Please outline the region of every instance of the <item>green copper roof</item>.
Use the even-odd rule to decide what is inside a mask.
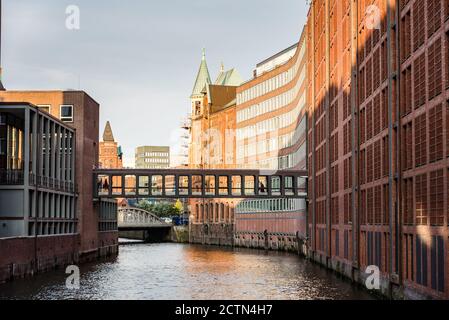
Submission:
[[[241,77],[239,73],[236,69],[232,69],[227,71],[224,71],[224,66],[222,65],[220,73],[217,78],[214,84],[218,85],[231,86],[238,86],[242,84],[243,83],[243,79]]]
[[[203,54],[202,59],[199,70],[194,87],[192,93],[191,97],[198,96],[196,95],[201,95],[201,92],[207,84],[211,84],[211,80],[205,57],[205,51],[203,48]]]

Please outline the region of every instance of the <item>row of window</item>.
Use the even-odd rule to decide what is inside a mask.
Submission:
[[[145,152],[139,155],[141,157],[169,157],[169,153],[167,152]]]
[[[270,132],[274,132],[283,128],[286,128],[297,122],[300,115],[306,103],[296,106],[293,110],[278,116],[268,119],[264,121],[257,122],[256,124],[252,125],[242,128],[236,129],[236,137],[237,141],[241,141],[247,139],[260,135],[266,134]]]
[[[246,144],[240,141],[237,148],[237,159],[242,159],[247,157],[251,157],[259,154],[263,154],[288,148],[293,146],[305,135],[306,127],[306,118],[304,117],[296,130],[285,135],[280,136],[253,142]]]
[[[299,81],[296,83],[295,87],[286,92],[269,99],[265,100],[258,104],[253,105],[237,112],[237,122],[243,122],[256,117],[275,111],[284,107],[292,103],[297,96],[306,76],[306,67],[304,66],[301,73]],[[306,97],[304,93],[300,100],[300,104],[305,104]]]
[[[256,98],[278,89],[282,87],[291,82],[298,73],[299,68],[305,54],[306,50],[306,45],[304,41],[299,52],[298,58],[294,66],[285,72],[271,78],[263,82],[248,89],[237,94],[237,105],[239,105]]]
[[[296,167],[300,164],[304,162],[306,158],[306,153],[307,147],[304,143],[295,153],[286,155],[285,156],[275,157],[267,159],[257,159],[252,162],[239,163],[238,160],[239,167],[244,168],[252,169],[256,168],[258,169],[273,170],[282,170],[291,169]]]
[[[169,159],[165,158],[145,158],[144,161],[146,163],[169,163]]]
[[[74,108],[73,105],[60,105],[59,110],[59,117],[61,121],[66,122],[73,122],[74,120],[74,111],[73,113]],[[51,114],[51,105],[37,105],[38,108],[50,114]]]
[[[305,211],[306,207],[305,201],[300,199],[266,199],[262,200],[246,200],[239,203],[236,208],[236,213],[244,214],[257,213],[285,212]]]

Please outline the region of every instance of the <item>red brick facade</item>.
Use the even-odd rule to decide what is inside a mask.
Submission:
[[[93,168],[98,167],[99,155],[99,104],[84,92],[76,91],[3,91],[0,95],[0,102],[28,102],[38,106],[45,106],[48,112],[57,118],[60,118],[60,106],[65,105],[73,106],[73,121],[67,124],[76,129],[76,181],[78,189],[78,195],[76,207],[78,222],[76,238],[77,242],[76,246],[66,246],[63,256],[73,254],[80,257],[80,262],[113,252],[118,252],[118,231],[100,231],[99,227],[100,219],[100,208],[93,200],[93,185],[91,180]],[[3,256],[3,250],[14,248],[18,252],[23,252],[22,258],[16,261],[27,259],[29,264],[34,263],[34,257],[29,259],[28,246],[34,247],[34,239],[12,242],[6,247],[3,239],[0,244],[0,250]],[[62,250],[48,253],[58,258]],[[78,261],[78,258],[72,260]],[[3,266],[2,260],[0,266]]]
[[[307,25],[309,46],[309,161],[310,233],[314,259],[342,272],[363,281],[365,267],[376,264],[383,274],[382,291],[399,295],[449,298],[448,260],[449,168],[448,136],[449,114],[448,98],[449,68],[448,1],[403,0],[399,1],[341,1],[324,0],[312,2]],[[369,12],[380,13],[379,28],[370,28]]]

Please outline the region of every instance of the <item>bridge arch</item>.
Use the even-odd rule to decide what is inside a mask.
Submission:
[[[131,207],[121,207],[117,209],[118,215],[117,220],[119,229],[149,228],[152,227],[166,227],[170,225],[151,212],[146,211],[142,209]]]

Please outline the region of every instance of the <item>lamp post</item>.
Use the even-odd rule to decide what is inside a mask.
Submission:
[[[192,213],[189,217],[189,244],[193,243],[192,242],[191,239],[191,230],[192,230],[191,226],[193,222],[194,216]]]

